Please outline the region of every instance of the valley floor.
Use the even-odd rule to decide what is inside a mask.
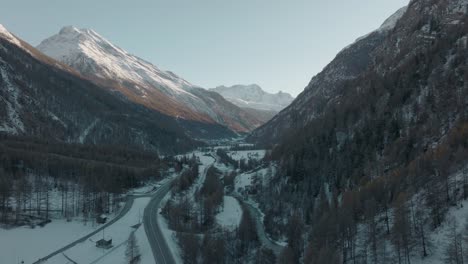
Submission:
[[[139,248],[142,255],[142,263],[153,263],[153,256],[141,222],[144,209],[150,200],[149,196],[135,199],[132,207],[127,214],[109,227],[88,239],[84,242],[80,243],[68,250],[46,261],[47,264],[62,264],[68,262],[67,258],[79,263],[126,263],[125,252],[127,241],[131,232],[135,231]],[[112,240],[113,247],[110,249],[101,249],[96,247],[96,242],[104,237]]]
[[[135,230],[137,241],[142,257],[142,263],[153,263],[154,259],[142,225],[136,229],[131,227],[141,222],[143,211],[149,201],[151,193],[160,186],[164,181],[154,184],[150,184],[130,191],[129,194],[139,198],[134,199],[130,209],[123,216],[110,226],[83,242],[78,244],[67,250],[52,257],[44,263],[68,263],[67,257],[79,263],[85,262],[94,263],[125,263],[125,245],[130,233]],[[33,228],[26,226],[7,228],[0,228],[0,263],[33,263],[53,252],[84,237],[102,227],[102,224],[97,224],[94,219],[84,220],[81,216],[68,220],[60,218],[54,219],[43,227],[37,226]],[[107,238],[112,238],[114,247],[106,251],[96,248],[95,241],[101,239],[103,235]],[[60,197],[52,194],[52,209],[60,204]],[[108,222],[117,217],[125,205],[121,203],[121,209],[108,216]]]
[[[42,228],[38,227],[32,229],[27,226],[10,229],[0,229],[0,263],[19,263],[23,261],[26,263],[32,263],[45,255],[93,231],[98,226],[94,226],[89,222],[86,226],[80,221],[67,222],[66,220],[56,220]]]
[[[150,184],[138,189],[132,190],[128,194],[135,197],[128,211],[114,223],[83,241],[75,244],[70,248],[63,251],[42,262],[48,264],[79,263],[93,263],[111,264],[127,263],[125,254],[129,235],[134,231],[141,256],[141,264],[147,264],[154,263],[155,259],[143,225],[143,214],[151,199],[151,195],[167,181]],[[33,263],[53,252],[93,232],[102,226],[95,223],[94,219],[90,219],[86,222],[77,218],[67,222],[65,219],[56,219],[43,227],[37,227],[33,229],[28,226],[19,227],[8,229],[0,229],[0,263]],[[239,226],[244,211],[235,190],[233,195],[226,193],[223,198],[223,204],[220,210],[215,216],[216,226],[233,231]],[[199,160],[199,176],[190,192],[194,192],[202,186],[205,180],[208,168],[214,166],[225,174],[232,172],[233,168],[228,164],[220,162],[215,149],[208,152],[195,151],[186,156],[195,155]],[[175,232],[169,229],[166,218],[158,217],[158,224],[174,258],[177,263],[182,263],[181,254]],[[260,169],[240,174],[234,183],[234,189],[245,189],[252,185],[252,177],[265,174],[266,169]],[[238,162],[242,159],[261,159],[265,153],[262,149],[252,151],[228,151],[230,157]],[[112,239],[113,248],[105,249],[96,248],[96,241],[103,238]],[[55,207],[60,205],[59,195],[53,200],[51,204]],[[262,223],[262,212],[254,213],[255,217],[260,217],[256,223]],[[160,207],[171,197],[169,192],[163,200]],[[114,218],[119,215],[117,211],[108,218]]]

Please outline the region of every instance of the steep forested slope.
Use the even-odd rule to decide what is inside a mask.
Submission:
[[[466,198],[468,191],[468,175],[464,172],[461,177],[453,174],[465,165],[468,154],[468,119],[466,107],[468,103],[468,25],[468,2],[464,0],[449,1],[441,0],[414,0],[396,16],[401,19],[392,19],[394,26],[373,32],[342,51],[333,62],[314,78],[302,94],[286,109],[271,121],[253,133],[251,140],[266,144],[278,144],[272,151],[271,159],[279,164],[279,172],[261,198],[262,206],[267,212],[265,222],[274,236],[288,236],[289,248],[283,257],[297,261],[301,259],[308,263],[338,263],[344,261],[383,263],[389,261],[406,264],[414,255],[428,255],[425,233],[441,225],[447,208]],[[366,233],[360,233],[361,227],[370,232],[365,241],[360,241]],[[303,236],[301,228],[304,223],[309,236]],[[289,217],[289,226],[283,223]],[[393,247],[384,246],[388,241]],[[279,197],[272,202],[271,197]]]
[[[327,103],[334,103],[335,99],[343,95],[344,91],[342,87],[345,83],[358,77],[369,67],[372,61],[372,54],[383,42],[387,36],[391,33],[397,22],[406,10],[406,6],[388,18],[380,28],[363,37],[359,38],[356,42],[345,48],[340,52],[330,64],[325,67],[323,71],[313,77],[309,84],[299,96],[287,107],[276,116],[269,122],[254,131],[250,137],[251,140],[265,144],[274,144],[292,132],[304,128],[309,122],[322,114]]]
[[[67,142],[99,144],[115,144],[140,147],[149,150],[169,153],[186,150],[196,146],[196,142],[188,138],[183,128],[187,122],[179,121],[131,102],[119,93],[107,90],[83,78],[72,69],[45,56],[26,43],[18,39],[6,31],[0,35],[0,99],[2,103],[0,107],[0,131],[8,134],[41,137]],[[204,127],[203,123],[191,122]],[[219,125],[219,131],[226,130]],[[6,34],[10,34],[10,38],[6,38]]]

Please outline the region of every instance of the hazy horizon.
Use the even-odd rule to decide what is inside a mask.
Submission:
[[[140,1],[135,4],[125,1],[115,1],[110,7],[105,3],[87,0],[73,3],[65,1],[34,2],[26,4],[22,1],[5,3],[0,12],[0,23],[13,33],[35,46],[45,39],[57,33],[64,26],[72,25],[78,28],[90,28],[118,46],[137,56],[142,58],[165,70],[172,71],[192,83],[208,89],[223,85],[228,86],[239,84],[257,84],[270,93],[281,91],[297,96],[314,76],[334,58],[339,51],[359,37],[376,29],[392,14],[399,8],[407,4],[408,0],[387,1],[381,0],[349,1],[345,3],[335,0],[325,2],[298,0],[286,2],[259,0],[254,2],[243,0],[234,2],[222,3],[211,0],[192,2],[187,0],[169,1]]]

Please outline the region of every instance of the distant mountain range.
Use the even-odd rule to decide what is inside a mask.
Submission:
[[[160,70],[155,66],[120,49],[91,30],[65,27],[56,35],[42,42],[37,49],[17,37],[0,25],[0,100],[4,102],[0,107],[0,133],[47,138],[59,141],[98,144],[116,144],[137,147],[165,153],[170,153],[184,151],[200,144],[197,140],[235,137],[240,133],[248,132],[266,121],[261,115],[241,108],[231,103],[218,94],[193,85],[173,73]]]
[[[0,132],[14,135],[42,137],[67,142],[128,145],[161,152],[177,152],[198,145],[197,140],[225,138],[234,137],[241,133],[249,132],[262,124],[272,117],[275,113],[240,107],[223,98],[219,93],[198,87],[171,72],[162,70],[150,63],[127,52],[106,40],[94,31],[89,29],[78,29],[71,26],[65,27],[57,34],[41,42],[37,49],[20,39],[0,25],[0,100],[4,102],[0,108]]]
[[[43,53],[75,69],[82,75],[101,85],[121,93],[134,102],[176,118],[212,124],[219,124],[227,127],[234,132],[248,132],[263,123],[253,116],[213,93],[192,84],[171,72],[161,70],[154,65],[121,49],[107,40],[91,29],[80,29],[69,26],[61,29],[59,33],[43,41],[36,47]]]
[[[209,90],[216,92],[220,94],[227,100],[240,107],[244,108],[248,108],[266,111],[279,112],[286,107],[292,102],[294,98],[290,94],[282,92],[281,91],[275,94],[273,94],[266,92],[259,86],[255,84],[249,85],[236,85],[228,87],[224,86],[219,86]]]

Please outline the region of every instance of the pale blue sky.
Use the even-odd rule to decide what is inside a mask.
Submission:
[[[225,85],[257,83],[267,90],[273,92],[281,90],[296,95],[303,90],[312,77],[331,61],[339,51],[359,37],[379,27],[382,22],[399,8],[407,4],[409,0],[211,0],[44,0],[40,1],[30,0],[0,0],[0,23],[20,37],[34,45],[39,44],[41,40],[58,32],[60,28],[66,25],[73,25],[80,28],[91,28],[115,44],[163,69],[172,71],[193,83],[208,88]]]

